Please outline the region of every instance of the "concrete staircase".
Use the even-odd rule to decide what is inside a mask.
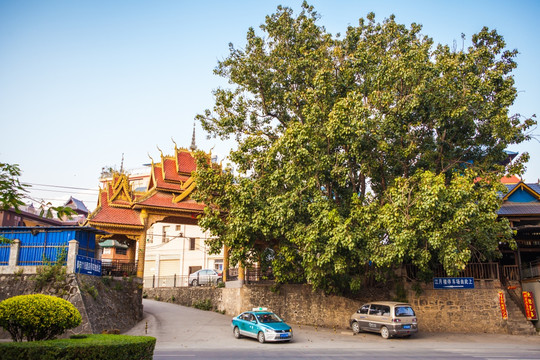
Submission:
[[[507,323],[508,333],[514,335],[536,335],[537,333],[536,329],[531,321],[527,320],[523,314],[519,306],[515,303],[514,299],[510,295],[506,289],[505,294],[508,317]]]

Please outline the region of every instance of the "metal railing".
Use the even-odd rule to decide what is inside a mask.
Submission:
[[[528,263],[522,265],[522,277],[525,279],[540,277],[540,262],[539,260]]]
[[[174,274],[176,275],[162,276],[158,276],[154,275],[145,277],[143,279],[143,286],[146,288],[173,287],[186,287],[195,285],[196,286],[217,286],[221,282],[222,282],[221,278],[218,279],[214,277],[204,276],[183,275],[183,276]]]
[[[503,265],[503,274],[504,278],[510,281],[518,281],[520,280],[519,267],[516,265]]]
[[[493,280],[500,279],[499,264],[494,262],[487,263],[469,263],[464,270],[459,272],[457,277],[471,277],[475,279],[482,280]],[[409,264],[405,265],[406,274],[407,278],[414,280],[418,280],[418,275],[419,269],[415,265]],[[433,277],[448,277],[448,276],[442,265],[438,265],[433,271]]]
[[[102,261],[101,267],[102,269],[102,275],[109,276],[133,276],[137,274],[137,265],[135,262],[127,260],[112,260],[110,261]]]

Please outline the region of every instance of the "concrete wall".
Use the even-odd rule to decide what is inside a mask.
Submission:
[[[349,318],[363,303],[376,300],[392,300],[394,295],[390,288],[372,289],[366,291],[356,300],[328,295],[318,291],[313,292],[309,285],[282,285],[276,293],[267,285],[247,285],[239,289],[225,288],[164,288],[144,289],[145,297],[191,306],[196,302],[210,299],[215,309],[233,317],[254,307],[264,306],[275,312],[291,324],[301,324],[344,329],[349,328]],[[427,286],[418,294],[411,289],[406,290],[408,299],[417,313],[420,331],[433,332],[478,333],[509,333],[506,321],[502,319],[498,293],[501,289],[499,282],[485,283],[479,281],[474,285],[478,288],[467,290],[433,290]]]
[[[36,291],[35,275],[23,274],[18,275],[0,275],[0,301],[18,295],[41,293],[60,297],[71,302],[80,312],[83,320],[80,326],[67,332],[66,335],[86,333],[100,333],[105,330],[117,330],[124,331],[133,327],[143,317],[142,304],[142,284],[137,280],[129,280],[105,278],[105,281],[99,277],[76,274],[68,274],[64,282],[49,284],[40,290]],[[0,338],[10,338],[9,334],[0,328]]]

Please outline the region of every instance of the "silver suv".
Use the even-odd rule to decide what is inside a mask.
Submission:
[[[365,304],[350,317],[350,326],[354,333],[356,334],[362,331],[379,332],[383,338],[387,339],[393,336],[401,336],[408,337],[418,332],[417,319],[415,313],[410,304],[398,302],[380,301]]]

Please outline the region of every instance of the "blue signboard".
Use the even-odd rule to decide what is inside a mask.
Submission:
[[[435,289],[474,289],[474,277],[446,277],[444,278],[434,278],[433,283]]]
[[[101,260],[98,260],[91,258],[79,255],[77,255],[76,262],[76,272],[78,273],[96,276],[101,276]]]

